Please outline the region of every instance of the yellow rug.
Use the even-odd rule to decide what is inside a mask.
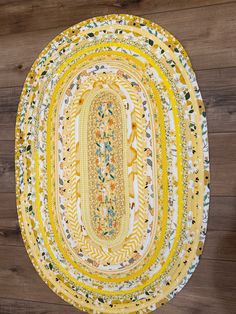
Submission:
[[[189,58],[180,43],[171,35],[158,25],[139,17],[126,15],[108,15],[87,20],[68,29],[54,39],[43,51],[33,65],[26,79],[19,106],[16,128],[16,164],[17,202],[20,225],[27,252],[37,271],[50,288],[62,298],[79,309],[92,313],[148,313],[174,297],[184,286],[194,271],[201,255],[206,229],[209,200],[209,166],[206,116],[201,96]]]

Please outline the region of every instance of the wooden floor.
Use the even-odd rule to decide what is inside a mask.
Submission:
[[[129,13],[146,17],[158,23],[174,34],[186,48],[194,67],[206,106],[209,130],[211,170],[211,203],[207,239],[202,259],[191,280],[178,296],[157,312],[161,314],[236,314],[236,1],[218,0],[100,0],[0,0],[0,310],[0,314],[55,313],[73,314],[78,312],[55,295],[41,280],[34,269],[27,255],[22,242],[17,219],[15,200],[14,161],[14,127],[18,101],[23,83],[32,63],[40,52],[53,37],[68,27],[89,17],[111,13]]]

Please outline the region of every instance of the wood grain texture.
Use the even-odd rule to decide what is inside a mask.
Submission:
[[[43,282],[34,269],[26,253],[20,233],[15,202],[14,153],[14,128],[18,102],[25,77],[36,57],[52,38],[68,27],[80,21],[93,16],[115,13],[128,13],[143,16],[157,22],[175,35],[185,47],[192,61],[206,107],[209,131],[211,171],[211,200],[207,238],[202,259],[191,280],[178,296],[157,312],[161,314],[236,314],[236,18],[236,1],[218,0],[140,0],[63,0],[31,0],[0,0],[0,188],[0,314],[54,314],[58,313],[73,314],[79,312],[56,296]]]
[[[49,303],[63,304],[65,303],[51,291],[38,276],[29,259],[23,247],[2,246],[1,250],[3,254],[0,263],[0,280],[5,284],[0,286],[0,294],[3,299],[13,295],[15,299],[35,301],[39,302],[43,301]],[[236,305],[235,298],[235,294],[236,276],[234,276],[235,272],[235,262],[231,261],[226,261],[206,259],[202,259],[188,284],[179,294],[187,300],[189,295],[198,298],[203,296],[212,302],[218,302],[222,300],[231,307]],[[181,302],[176,300],[175,302],[180,306]],[[163,308],[167,309],[169,305],[167,305]],[[230,313],[228,312],[218,312],[221,313]],[[205,305],[205,310],[208,305]],[[19,284],[21,288],[19,290]],[[161,313],[162,309],[159,311]]]
[[[195,70],[227,67],[236,66],[236,50],[233,43],[236,42],[236,25],[235,20],[236,2],[231,2],[224,4],[219,4],[203,7],[157,13],[139,14],[158,23],[167,29],[179,39],[189,53]],[[57,10],[58,16],[63,19],[67,16],[67,18],[60,27],[60,23],[55,23],[53,28],[44,29],[39,29],[34,25],[37,19],[33,19],[31,23],[32,27],[28,29],[23,28],[21,32],[13,32],[0,36],[1,43],[0,58],[1,62],[0,69],[0,87],[20,86],[22,83],[33,62],[41,51],[55,36],[66,28],[73,24],[73,19],[63,10]],[[93,13],[97,6],[90,8],[90,15],[98,15]],[[48,23],[53,17],[48,12],[47,17]],[[78,17],[75,22],[79,22],[84,17]],[[109,13],[114,13],[117,11],[111,8]],[[151,5],[153,13],[156,7]],[[73,13],[73,6],[70,12]],[[38,16],[44,18],[42,14]]]
[[[224,198],[212,197],[209,219],[209,225],[206,242],[202,258],[207,259],[227,261],[227,260],[236,261],[235,231],[236,213],[235,209],[236,199],[235,197],[226,197]],[[9,212],[11,212],[12,216],[7,218],[5,213],[0,212],[0,246],[12,246],[23,247],[24,245],[21,237],[17,215],[16,208],[11,208],[9,205]],[[5,195],[0,193],[0,202],[1,200],[1,195]],[[221,214],[224,208],[224,215]],[[225,226],[227,222],[227,229]]]
[[[232,196],[236,195],[236,182],[235,178],[236,168],[236,138],[235,133],[210,133],[209,136],[210,149],[211,167],[211,195]],[[11,141],[6,140],[4,141],[0,141],[0,146],[3,148],[0,152],[0,180],[1,192],[13,193],[15,189],[14,156],[14,141],[10,140]]]
[[[76,1],[72,0],[63,1],[57,0],[48,0],[40,1],[36,0],[30,1],[7,1],[0,1],[1,8],[0,13],[0,18],[2,26],[0,29],[0,35],[24,32],[29,32],[52,28],[64,27],[78,23],[78,21],[96,16],[114,13],[126,13],[136,15],[140,15],[156,13],[167,12],[212,5],[233,2],[228,0],[194,0],[190,1],[186,0],[172,0],[168,1],[164,0],[145,0],[141,1],[137,0],[89,0],[89,6],[87,0]]]

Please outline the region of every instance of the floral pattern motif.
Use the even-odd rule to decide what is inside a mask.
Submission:
[[[123,143],[122,132],[122,117],[119,106],[124,106],[117,101],[116,97],[108,92],[103,91],[96,95],[90,107],[88,125],[89,123],[88,137],[89,165],[88,163],[90,181],[89,186],[90,192],[91,214],[91,218],[94,230],[100,238],[111,239],[115,237],[119,231],[120,225],[120,218],[124,211],[124,193],[121,192],[124,185],[124,179],[120,178],[123,164],[122,157]],[[95,161],[95,167],[92,165]],[[121,183],[122,187],[119,186]]]
[[[206,114],[194,72],[187,54],[179,42],[163,28],[143,18],[125,15],[111,15],[87,20],[70,28],[55,38],[42,52],[32,67],[23,88],[16,125],[16,163],[17,203],[20,226],[27,251],[35,267],[48,286],[65,300],[80,309],[92,313],[147,313],[166,303],[182,289],[193,273],[200,259],[206,234],[209,200],[209,163]],[[122,100],[122,106],[115,106],[115,101],[111,101],[114,121],[120,116],[114,109],[122,108],[126,122],[122,125],[122,142],[118,145],[112,142],[110,146],[109,159],[115,156],[108,172],[103,165],[105,159],[101,158],[96,166],[96,145],[85,145],[85,138],[90,133],[83,129],[86,121],[83,116],[90,93],[103,89],[115,91]],[[93,217],[88,208],[87,194],[92,191],[91,181],[97,182],[99,167],[101,178],[114,171],[115,193],[127,207],[124,214],[117,205],[111,224],[100,216],[93,226],[85,219]],[[121,163],[115,150],[118,146],[123,148],[123,160],[124,190],[118,190],[118,168]],[[113,222],[119,217],[118,221],[127,221],[128,228],[121,239]],[[95,136],[103,120],[97,119],[92,139],[101,143],[101,138]],[[88,167],[89,158],[84,158],[90,146],[95,156]],[[110,139],[118,126],[116,121],[108,129]],[[100,194],[105,185],[101,184],[96,187],[96,194]],[[86,171],[92,168],[95,175],[92,180]],[[95,102],[95,118],[101,101]],[[101,233],[95,232],[101,221],[103,225]],[[106,226],[112,234],[102,234]],[[100,114],[108,110],[105,105]],[[116,140],[120,133],[114,133]],[[107,123],[111,116],[107,113]],[[109,178],[104,184],[113,181]],[[92,200],[97,200],[95,193]]]

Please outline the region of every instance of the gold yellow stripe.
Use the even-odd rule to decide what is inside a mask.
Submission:
[[[146,303],[147,304],[140,306],[142,307],[138,307],[138,309],[140,309],[144,307],[148,306],[154,303],[159,299],[157,298],[155,298],[155,299],[151,301]],[[31,241],[29,241],[30,237],[28,234],[27,239],[26,243],[27,241],[27,243]],[[194,92],[192,90],[191,95],[192,96],[195,98]],[[46,278],[44,276],[44,280],[49,277],[47,273]],[[88,306],[92,308],[95,308],[89,305],[85,305]],[[188,263],[188,264],[191,263],[191,259]],[[201,223],[201,221],[199,218],[199,223]],[[201,190],[203,191],[204,185]],[[182,277],[186,274],[184,274],[180,277]],[[201,138],[200,140],[200,141],[202,145]],[[171,290],[171,287],[168,289]],[[64,290],[63,292],[66,294]],[[75,299],[74,297],[75,301],[78,301]],[[108,308],[108,312],[110,312],[109,310]],[[204,166],[202,164],[200,165]],[[201,180],[202,178],[202,177],[201,175]],[[199,123],[198,126],[199,128]],[[200,161],[202,162],[202,160]],[[201,173],[202,174],[202,170]],[[201,147],[202,149],[202,146]],[[69,300],[70,302],[70,299]]]
[[[122,100],[118,93],[111,89],[93,89],[88,96],[85,101],[86,103],[83,107],[81,111],[80,128],[80,155],[81,159],[80,162],[81,184],[83,192],[81,199],[81,208],[82,216],[84,220],[85,227],[91,239],[96,243],[100,245],[104,245],[106,247],[111,247],[116,245],[124,240],[128,233],[129,227],[129,211],[128,188],[128,178],[127,159],[127,155],[128,147],[127,149],[126,130],[127,126],[125,110]],[[121,223],[121,228],[118,235],[115,239],[107,240],[100,239],[95,233],[92,229],[90,219],[91,215],[90,211],[89,198],[88,188],[89,184],[88,167],[88,148],[87,137],[88,119],[91,102],[97,94],[103,91],[113,95],[114,95],[119,102],[119,105],[121,109],[122,129],[123,146],[122,150],[123,160],[123,169],[122,180],[121,185],[123,181],[123,189],[125,197],[125,204],[124,208],[125,212],[122,216]],[[119,209],[123,212],[123,207]]]
[[[155,261],[159,253],[164,241],[165,228],[167,220],[168,195],[167,179],[166,180],[165,187],[163,193],[164,211],[162,223],[162,232],[160,240],[157,245],[155,253],[145,265],[144,267],[135,273],[124,278],[106,278],[98,276],[95,276],[96,279],[106,282],[122,282],[125,280],[131,279],[139,276],[152,265]],[[72,260],[70,258],[67,253],[63,248],[60,242],[56,228],[54,220],[54,216],[51,209],[51,204],[50,202],[49,211],[50,219],[52,224],[52,228],[54,231],[55,239],[59,248],[63,253],[64,256],[69,260],[72,265],[82,273],[90,277],[94,276],[85,271]],[[167,178],[167,160],[166,157],[162,157],[163,178]],[[50,148],[50,145],[48,141],[47,146],[47,154],[48,158],[47,162],[48,166],[48,177],[50,176],[51,181],[51,176],[50,171],[51,163],[48,163],[50,159],[48,153],[48,148]],[[167,146],[162,144],[165,139],[165,132],[161,132],[161,138],[162,146],[165,147]],[[48,117],[48,121],[50,122],[52,113],[51,106]],[[55,89],[54,95],[57,95],[59,90],[60,84]],[[113,43],[105,44],[98,44],[101,46],[113,45]],[[164,82],[169,84],[161,71],[161,76],[165,78]],[[51,198],[51,189],[48,193],[50,200]],[[47,135],[51,133],[49,125]],[[52,97],[52,104],[55,104],[55,99],[54,101]],[[136,47],[132,47],[137,49],[136,52],[140,51]],[[173,93],[171,97],[175,100]],[[89,47],[91,51],[93,47]],[[48,184],[48,188],[52,185]],[[60,80],[63,81],[64,77]],[[114,43],[116,44],[120,46],[120,44]],[[139,140],[142,141],[141,137]],[[99,53],[97,51],[96,55]],[[64,67],[64,64],[61,66]],[[67,70],[70,72],[70,69]],[[127,57],[127,55],[124,56]],[[121,46],[122,47],[123,43]],[[52,96],[55,97],[57,96]]]
[[[161,77],[163,81],[167,87],[168,92],[174,108],[173,111],[175,123],[177,123],[178,119],[177,113],[176,102],[175,97],[166,78],[157,66],[151,57],[145,54],[139,49],[135,47],[126,44],[112,43],[102,43],[104,44],[99,44],[94,47],[88,47],[85,51],[100,47],[113,46],[118,46],[125,47],[134,51],[138,53],[148,60],[151,65],[155,68]],[[181,224],[178,224],[176,234],[176,239],[172,248],[171,252],[161,270],[143,284],[138,287],[125,291],[111,292],[102,290],[101,293],[106,294],[123,294],[129,291],[129,293],[139,290],[146,286],[155,280],[162,273],[163,273],[169,262],[173,256],[178,242],[178,238],[180,234]],[[182,218],[182,169],[181,171],[182,164],[180,163],[181,151],[179,125],[176,125],[176,139],[177,145],[178,167],[178,191],[179,211],[178,222],[181,222]],[[144,269],[139,270],[140,274],[141,274],[155,261],[158,255],[161,248],[159,244],[154,255],[150,260],[145,266]],[[47,156],[49,156],[49,160],[47,160],[48,168],[48,183],[50,182],[50,171],[49,173],[50,165],[50,155],[48,151],[48,144],[47,146]],[[168,204],[167,194],[168,190],[166,188],[166,195],[164,192],[164,203]],[[48,184],[48,192],[49,198],[51,194],[50,189],[50,184]],[[87,287],[91,291],[97,291],[97,289]],[[49,208],[51,208],[51,200],[48,199],[49,203]],[[49,117],[48,121],[50,121],[51,112],[49,112]],[[111,282],[117,282],[118,277]],[[81,285],[83,283],[75,281],[76,283]],[[167,216],[162,219],[166,222]],[[54,96],[57,91],[55,87]],[[163,165],[165,170],[167,165]],[[55,226],[53,227],[54,231],[56,231]],[[57,237],[57,233],[55,233],[55,238]],[[63,69],[66,64],[63,64]],[[49,129],[47,134],[50,134]],[[52,98],[52,104],[53,102],[53,96]],[[164,241],[164,236],[162,238]],[[163,137],[162,140],[163,143]],[[108,280],[108,278],[105,279]]]

